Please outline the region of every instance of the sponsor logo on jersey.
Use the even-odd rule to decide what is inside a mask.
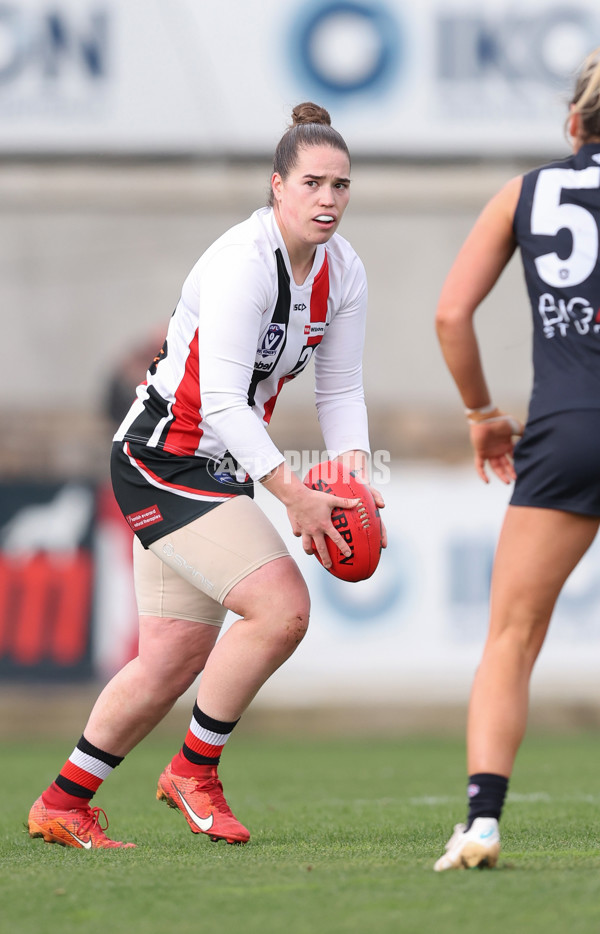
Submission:
[[[600,323],[598,323],[598,314],[595,315],[594,309],[585,297],[575,296],[567,300],[557,297],[551,293],[547,292],[539,296],[538,309],[541,318],[544,335],[550,339],[556,336],[566,337],[570,329],[574,329],[579,335],[584,336],[590,333],[596,334],[600,333]]]
[[[297,303],[293,305],[293,310],[296,311],[303,311],[307,308],[306,304],[302,303]]]
[[[214,472],[214,478],[220,482],[225,483],[236,483],[235,478],[229,473],[225,471]]]
[[[149,368],[148,372],[153,376],[156,372],[158,364],[168,355],[168,344],[167,339],[165,339],[162,347],[156,355],[153,360]]]
[[[267,357],[275,355],[284,337],[285,331],[283,326],[275,323],[270,324],[259,348],[256,355],[262,357]]]
[[[313,337],[319,335],[322,337],[325,331],[325,322],[319,322],[317,323],[306,324],[304,328],[304,334]]]
[[[164,520],[157,505],[154,505],[138,512],[127,515],[126,519],[131,528],[134,532],[138,530],[162,521]]]
[[[248,475],[240,466],[234,457],[228,453],[224,457],[218,458],[211,458],[207,460],[206,466],[208,473],[214,477],[218,482],[223,483],[237,485],[243,485],[249,481]]]

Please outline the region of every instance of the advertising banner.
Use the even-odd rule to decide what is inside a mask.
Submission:
[[[584,56],[600,43],[600,10],[594,0],[527,0],[517,5],[506,0],[329,0],[237,0],[213,4],[205,0],[7,0],[0,5],[0,152],[155,154],[262,156],[271,153],[295,103],[311,98],[329,108],[356,155],[445,157],[465,155],[562,154],[565,144],[562,127],[575,70]]]
[[[95,494],[92,487],[79,482],[59,484],[17,483],[0,485],[0,677],[4,680],[82,680],[90,677],[93,671],[92,650],[94,577],[93,534],[95,519]]]

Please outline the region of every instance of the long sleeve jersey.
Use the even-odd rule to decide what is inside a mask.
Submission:
[[[363,264],[348,242],[336,233],[326,244],[317,246],[312,271],[301,285],[294,283],[288,254],[271,208],[262,208],[214,242],[198,261],[183,284],[181,296],[169,324],[165,344],[138,388],[134,403],[114,438],[139,443],[176,455],[194,455],[214,460],[231,453],[242,473],[257,481],[285,460],[266,430],[282,386],[301,372],[315,355],[315,399],[324,442],[331,456],[355,449],[369,451],[368,431],[362,379],[362,361],[368,288]]]

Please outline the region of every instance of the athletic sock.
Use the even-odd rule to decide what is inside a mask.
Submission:
[[[195,702],[189,728],[182,748],[173,758],[171,765],[174,773],[186,777],[196,777],[203,766],[216,767],[219,763],[222,750],[238,721],[228,722],[216,720],[203,712]]]
[[[489,773],[477,773],[470,776],[468,782],[468,793],[469,807],[467,821],[467,831],[471,826],[474,820],[479,817],[492,817],[499,821],[508,787],[508,778],[497,774]]]
[[[108,775],[123,761],[123,757],[118,757],[100,749],[87,741],[83,734],[56,779],[42,795],[43,802],[48,808],[66,810],[85,807]]]

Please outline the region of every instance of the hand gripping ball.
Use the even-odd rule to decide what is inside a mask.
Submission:
[[[311,468],[304,479],[304,483],[310,488],[341,497],[354,499],[359,498],[361,503],[352,508],[333,508],[331,515],[333,525],[351,548],[351,556],[345,557],[330,538],[326,536],[326,544],[332,563],[328,571],[339,579],[352,582],[364,580],[371,576],[379,563],[382,547],[382,531],[380,515],[369,488],[338,461],[324,461]],[[315,552],[316,557],[321,561],[320,556]]]

